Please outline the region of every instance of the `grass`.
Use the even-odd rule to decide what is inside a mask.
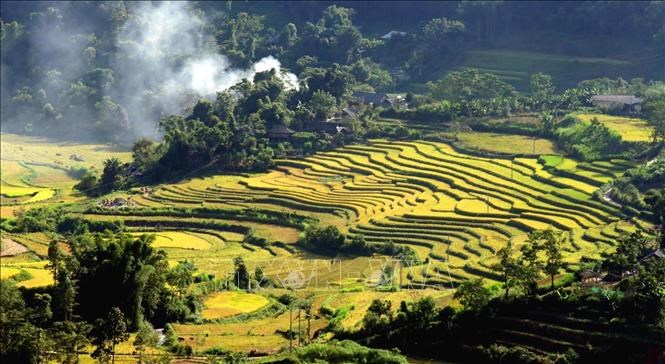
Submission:
[[[621,135],[623,141],[630,142],[650,142],[652,139],[652,129],[645,120],[641,119],[601,114],[575,114],[576,118],[585,122],[589,122],[595,118],[610,129],[615,131]]]
[[[269,300],[263,296],[256,294],[247,293],[238,291],[228,291],[215,293],[205,299],[203,303],[205,308],[202,313],[203,319],[213,320],[237,315],[257,311],[265,307],[270,304]]]

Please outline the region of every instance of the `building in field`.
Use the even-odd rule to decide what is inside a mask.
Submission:
[[[270,130],[268,131],[268,135],[269,139],[274,140],[289,140],[295,132],[295,131],[282,124],[278,124],[272,126]]]
[[[633,95],[596,95],[591,97],[591,103],[595,106],[610,111],[614,111],[619,113],[632,114],[640,111],[641,105],[644,100]]]

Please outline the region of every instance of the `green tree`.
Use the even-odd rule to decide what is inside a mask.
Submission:
[[[665,250],[665,188],[661,188],[661,189],[645,199],[651,208],[654,217],[655,223],[660,225],[660,248]]]
[[[337,104],[334,96],[329,93],[325,91],[317,90],[313,94],[311,99],[308,104],[308,108],[315,113],[315,117],[319,119],[326,120],[332,113]]]
[[[455,292],[453,297],[461,303],[466,310],[478,312],[487,305],[491,298],[491,292],[486,288],[485,288],[483,279],[472,279],[462,282]]]
[[[69,364],[79,363],[79,352],[84,350],[86,345],[90,343],[88,336],[92,327],[85,322],[61,321],[53,322],[51,329],[51,334],[58,349],[57,354],[55,359],[62,363]]]
[[[312,226],[308,226],[298,241],[300,245],[306,248],[317,251],[321,251],[335,254],[341,250],[344,245],[346,239],[336,226],[331,225],[326,227]]]
[[[255,280],[258,287],[259,287],[270,284],[268,279],[265,275],[261,267],[257,266],[255,269],[254,276],[254,280]]]
[[[92,343],[96,348],[92,354],[92,358],[96,358],[102,362],[108,362],[110,360],[114,364],[115,354],[115,347],[120,343],[126,341],[129,337],[125,317],[121,310],[117,307],[113,307],[105,318],[96,320],[92,333]]]
[[[11,280],[0,280],[0,356],[4,361],[17,363],[24,362],[37,362],[37,353],[34,340],[37,336],[37,329],[29,320],[28,311],[20,291]]]
[[[158,146],[155,142],[148,138],[141,138],[135,142],[132,148],[132,152],[133,160],[137,167],[138,168],[145,171],[152,169],[155,165],[159,159]]]
[[[119,307],[127,316],[131,327],[136,327],[143,318],[151,320],[157,316],[182,319],[188,314],[188,306],[181,307],[180,302],[166,285],[168,266],[164,251],[155,249],[151,246],[155,235],[143,235],[136,237],[121,233],[107,233],[103,235],[84,235],[77,238],[72,244],[78,246],[72,252],[80,267],[73,272],[73,278],[77,283],[78,290],[77,297],[78,306],[77,313],[87,320],[92,321],[105,315],[113,307]],[[122,296],[116,293],[123,292]]]
[[[88,170],[81,178],[81,180],[73,187],[77,190],[87,195],[93,196],[97,194],[98,179],[94,172]]]
[[[662,86],[660,90],[650,95],[644,104],[643,112],[647,120],[653,129],[652,134],[653,140],[654,142],[665,141],[665,86]]]
[[[52,297],[47,293],[36,293],[34,297],[34,303],[32,308],[31,306],[31,321],[42,327],[46,325],[52,319],[53,315],[51,308],[51,303]]]
[[[539,72],[531,75],[530,82],[530,89],[532,101],[535,107],[540,110],[546,106],[552,95],[555,89],[552,80],[551,76]]]
[[[639,259],[651,246],[651,239],[640,231],[636,231],[630,234],[622,234],[619,238],[616,250],[606,259],[605,264],[609,270],[619,276],[621,276],[626,272],[633,271],[637,269],[639,263]]]
[[[178,296],[183,296],[189,286],[193,283],[194,279],[194,274],[197,270],[193,263],[186,261],[180,261],[175,267],[171,268],[167,274],[166,278],[168,283],[176,289]]]
[[[393,319],[391,308],[391,302],[386,300],[374,299],[368,308],[366,313],[362,321],[362,328],[369,336],[379,334],[388,328]]]
[[[457,101],[470,101],[476,99],[506,98],[513,96],[515,91],[513,87],[499,79],[496,75],[488,73],[482,73],[475,69],[464,69],[466,70],[449,72],[444,78],[434,83],[429,84],[431,95],[436,99],[443,99]]]
[[[103,172],[101,177],[99,186],[100,190],[106,192],[111,191],[119,187],[122,175],[122,165],[119,159],[115,157],[104,160],[104,165]]]
[[[234,277],[233,282],[237,288],[241,289],[245,289],[247,290],[251,288],[250,283],[250,275],[242,257],[235,257],[234,260]]]
[[[532,295],[536,292],[539,279],[543,268],[538,256],[538,253],[541,249],[538,241],[532,241],[532,239],[528,239],[526,243],[520,247],[521,257],[519,263],[521,267],[519,281],[527,294]]]
[[[545,258],[543,266],[543,271],[550,276],[551,284],[551,289],[554,289],[554,279],[561,269],[565,268],[565,263],[563,260],[563,256],[561,251],[563,243],[565,239],[560,231],[556,231],[549,229],[545,230],[533,232],[529,236],[529,242],[533,239],[533,243],[537,242],[544,252]]]
[[[154,347],[158,345],[159,339],[158,335],[150,323],[146,321],[142,321],[138,327],[138,331],[133,342],[134,349],[139,353],[138,364],[143,363],[143,353],[147,347]]]
[[[58,240],[53,239],[49,244],[47,252],[47,257],[49,262],[47,266],[51,271],[54,280],[58,279],[58,272],[65,256],[63,251],[59,246]]]
[[[505,248],[500,249],[497,253],[497,257],[499,258],[499,262],[494,265],[493,269],[499,272],[503,278],[504,288],[504,298],[507,299],[509,295],[509,290],[517,281],[520,275],[520,267],[514,255],[514,250],[510,241]]]

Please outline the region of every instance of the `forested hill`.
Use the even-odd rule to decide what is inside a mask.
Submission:
[[[187,114],[199,98],[215,99],[217,92],[227,90],[244,79],[252,79],[257,72],[276,69],[280,79],[294,89],[300,86],[311,91],[291,98],[290,111],[309,100],[316,89],[334,95],[338,106],[355,91],[404,92],[426,93],[428,81],[436,81],[453,71],[470,68],[495,75],[519,90],[528,90],[531,75],[540,72],[550,75],[559,90],[577,86],[580,81],[602,77],[629,79],[662,80],[665,49],[665,2],[506,2],[473,1],[451,2],[313,2],[125,2],[5,2],[1,4],[2,35],[2,130],[22,133],[97,139],[129,144],[141,136],[159,137],[158,119],[174,114]]]

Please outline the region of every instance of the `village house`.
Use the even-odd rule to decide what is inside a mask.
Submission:
[[[632,95],[596,95],[591,97],[591,102],[593,105],[602,109],[609,110],[618,111],[622,113],[629,114],[635,113],[640,111],[641,105],[644,100]]]
[[[351,125],[352,121],[357,119],[358,115],[357,111],[350,107],[346,107],[341,110],[333,114],[333,116],[326,122],[331,122],[339,124],[346,126]]]
[[[295,132],[295,131],[282,124],[278,124],[272,126],[268,132],[269,139],[274,140],[289,140]]]
[[[594,283],[602,281],[602,274],[598,272],[591,270],[585,270],[579,273],[579,274],[581,281],[583,284],[587,284]]]

